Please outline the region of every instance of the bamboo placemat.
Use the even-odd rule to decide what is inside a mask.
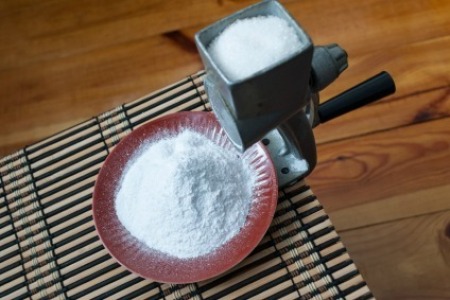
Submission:
[[[94,227],[91,209],[92,193],[97,174],[107,155],[121,139],[135,128],[157,117],[182,110],[209,110],[202,83],[202,73],[198,73],[169,87],[103,114],[28,147],[0,160],[0,299],[226,299],[374,299],[367,286],[347,253],[327,215],[309,187],[303,182],[281,191],[275,219],[268,233],[254,252],[240,264],[220,277],[203,282],[185,285],[162,284],[145,280],[129,272],[112,259],[99,240]]]

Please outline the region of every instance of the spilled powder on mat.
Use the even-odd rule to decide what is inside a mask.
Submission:
[[[191,130],[185,130],[178,135],[157,141],[145,146],[130,162],[127,166],[116,196],[116,212],[119,219],[126,229],[136,238],[151,248],[182,259],[194,258],[212,252],[236,235],[244,225],[252,200],[252,191],[256,178],[249,165],[232,150],[225,150],[204,136]]]
[[[231,80],[239,80],[247,77],[265,68],[269,67],[290,56],[299,50],[302,44],[294,29],[290,26],[286,20],[275,16],[259,16],[251,18],[239,19],[230,25],[220,34],[213,40],[208,48],[211,57],[226,76]]]

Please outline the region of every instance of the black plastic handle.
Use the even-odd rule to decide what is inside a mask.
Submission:
[[[394,80],[393,79],[388,72],[384,71],[376,75],[327,101],[319,106],[318,111],[320,122],[323,123],[375,101],[394,93],[396,89]]]

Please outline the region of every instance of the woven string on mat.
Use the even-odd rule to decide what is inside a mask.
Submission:
[[[120,139],[142,124],[163,115],[184,110],[204,111],[209,109],[202,82],[203,73],[201,72],[164,89],[96,117],[19,151],[0,160],[0,299],[219,299],[374,299],[367,286],[347,253],[324,210],[307,185],[303,181],[281,192],[275,218],[269,232],[253,253],[240,264],[220,277],[207,281],[185,285],[162,284],[145,280],[131,273],[114,261],[103,247],[96,234],[93,222],[91,209],[92,193],[96,177],[104,160]]]

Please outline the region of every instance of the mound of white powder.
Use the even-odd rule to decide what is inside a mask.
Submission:
[[[226,76],[231,80],[237,80],[245,78],[265,68],[269,67],[290,56],[299,50],[301,43],[294,29],[285,20],[275,16],[260,16],[251,18],[241,19],[236,21],[230,25],[217,37],[213,40],[208,48],[211,57]]]
[[[131,234],[149,247],[175,257],[186,259],[208,254],[222,245],[238,233],[245,223],[252,200],[252,191],[256,178],[248,165],[233,150],[226,150],[200,134],[186,129],[176,136],[160,140],[147,145],[131,160],[123,174],[122,181],[116,195],[116,212],[120,221]]]

